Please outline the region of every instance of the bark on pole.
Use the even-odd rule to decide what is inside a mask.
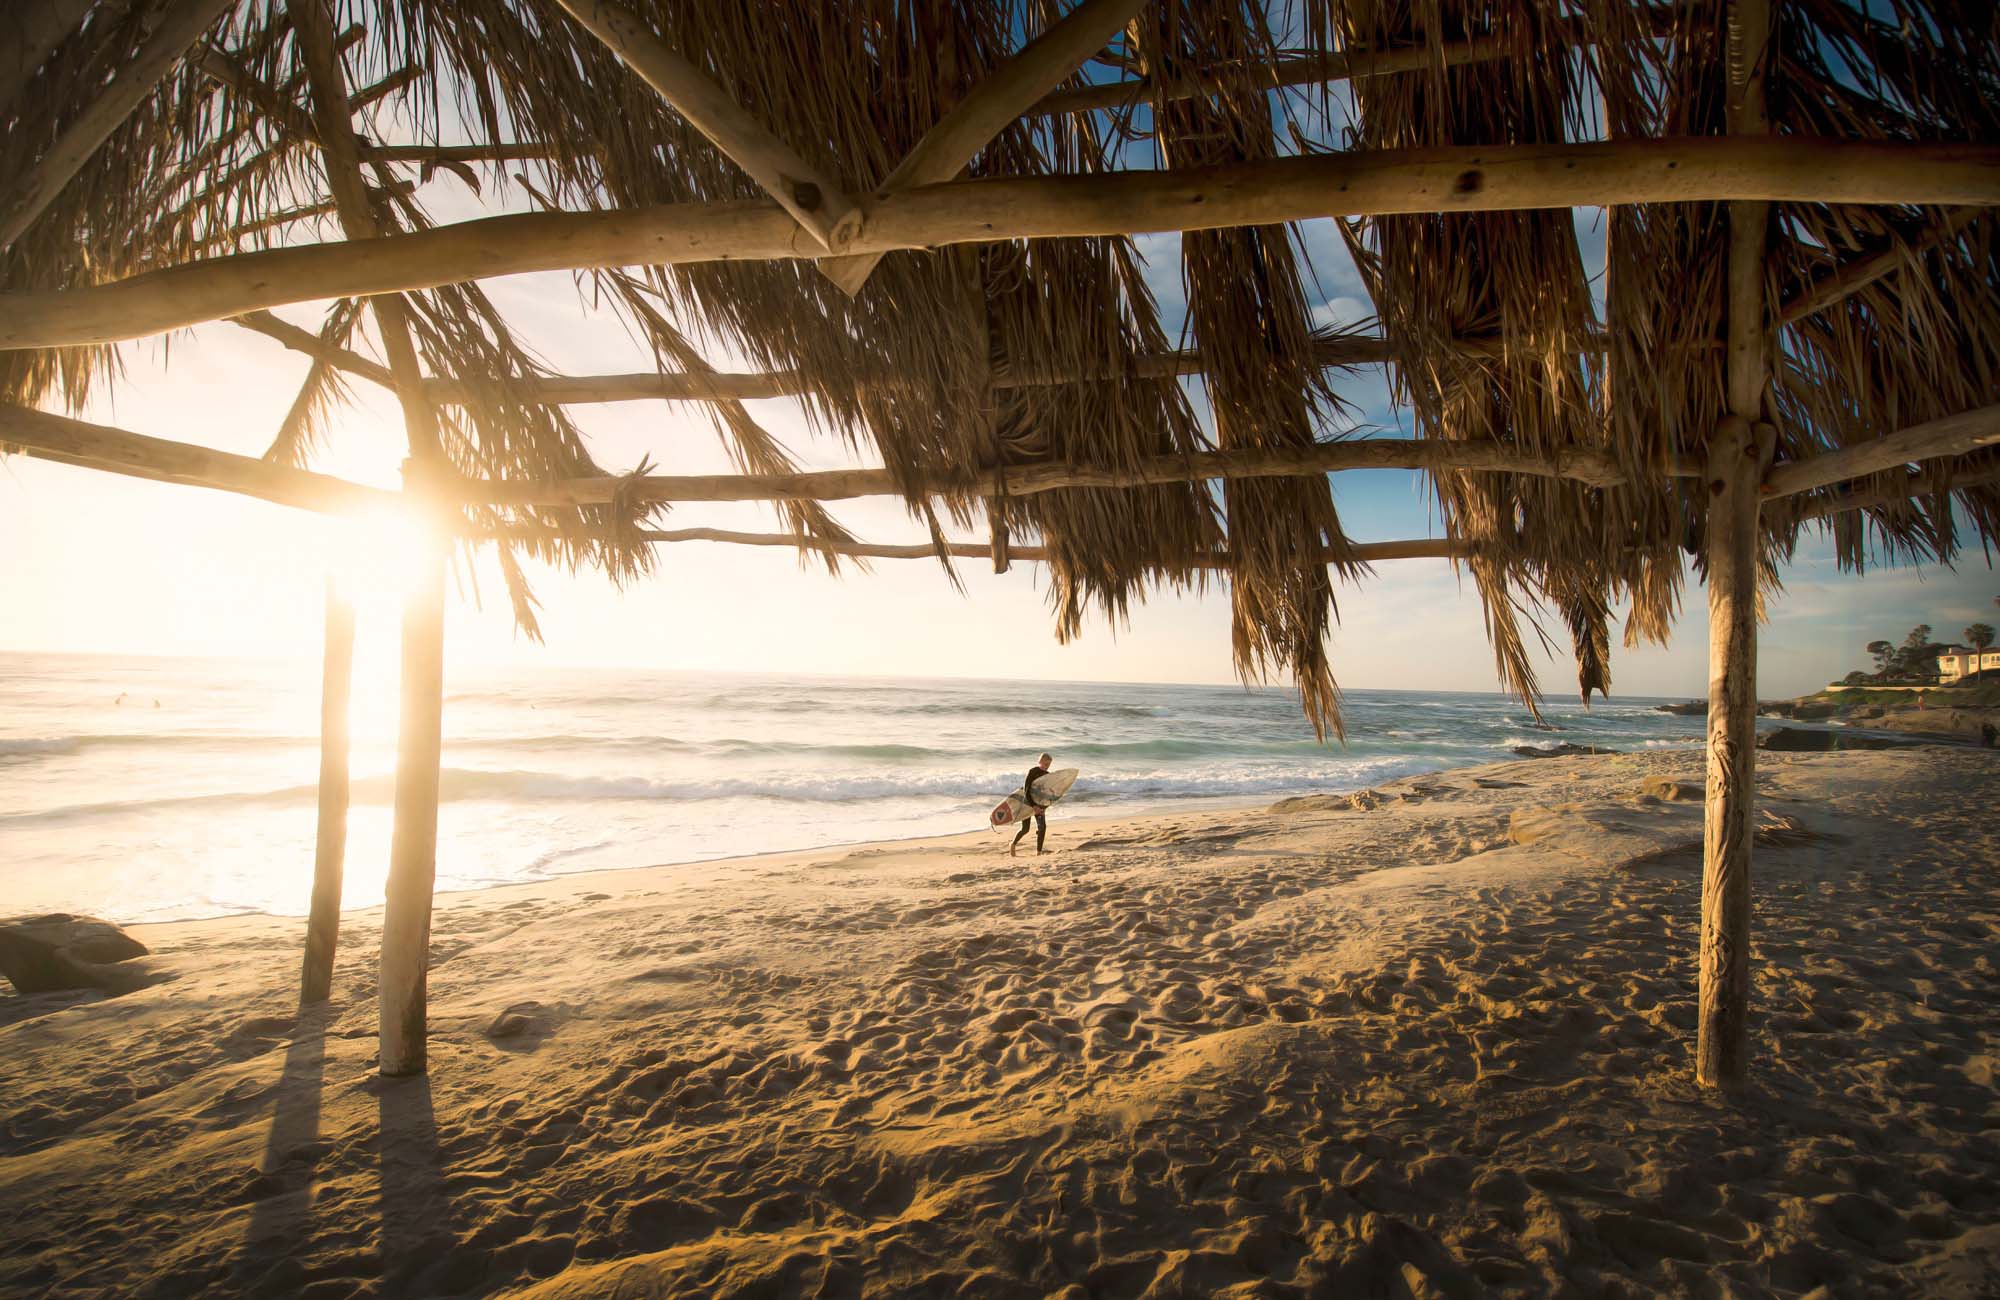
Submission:
[[[1756,646],[1760,485],[1772,440],[1762,423],[1769,366],[1766,258],[1767,202],[1731,202],[1727,287],[1727,397],[1729,410],[1710,442],[1706,487],[1710,670],[1696,1076],[1705,1087],[1735,1087],[1745,1077],[1749,990],[1750,880],[1755,782]],[[1764,64],[1772,33],[1769,0],[1732,0],[1727,12],[1728,126],[1733,135],[1765,134]]]
[[[354,611],[330,577],[326,583],[317,838],[312,892],[301,981],[301,1005],[310,1005],[325,1001],[329,995],[338,936],[350,791],[349,725],[354,627]]]

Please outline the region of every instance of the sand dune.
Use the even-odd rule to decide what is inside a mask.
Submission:
[[[0,997],[0,1291],[70,1295],[1286,1296],[1995,1294],[2000,1285],[2000,816],[2000,754],[1929,748],[1852,754],[1765,756],[1757,882],[1757,1066],[1749,1094],[1730,1104],[1695,1089],[1690,1074],[1701,820],[1699,754],[1669,753],[1521,762],[1253,810],[1051,825],[1051,856],[1013,859],[988,835],[602,875],[441,899],[436,925],[432,1076],[390,1083],[373,1076],[372,914],[350,916],[333,1005],[302,1018],[292,1008],[300,923],[260,918],[144,928],[162,983],[118,999]]]

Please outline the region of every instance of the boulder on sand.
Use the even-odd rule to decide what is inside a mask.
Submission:
[[[22,994],[89,988],[124,993],[146,981],[138,971],[118,969],[117,963],[147,955],[150,950],[115,926],[98,919],[59,913],[0,920],[0,973]]]
[[[1852,734],[1829,730],[1824,731],[1779,727],[1759,738],[1758,749],[1782,752],[1823,752],[1839,750],[1901,748],[1922,742],[1915,739],[1906,740],[1890,737]]]
[[[1542,747],[1532,746],[1513,746],[1511,752],[1519,757],[1532,759],[1582,755],[1603,755],[1616,754],[1622,751],[1592,746],[1581,745],[1565,742],[1560,744]]]

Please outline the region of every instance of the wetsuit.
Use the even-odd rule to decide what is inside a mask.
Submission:
[[[1029,770],[1023,788],[1029,804],[1036,807],[1033,823],[1036,833],[1038,854],[1043,850],[1046,833],[1046,805],[1036,805],[1035,781],[1048,775],[1048,769],[1037,765]],[[1030,823],[1024,816],[1012,846],[1017,847],[1028,831]]]

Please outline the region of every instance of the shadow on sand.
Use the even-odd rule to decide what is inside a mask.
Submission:
[[[272,1122],[251,1194],[257,1196],[246,1234],[246,1245],[259,1258],[280,1259],[299,1256],[310,1224],[312,1170],[327,1148],[318,1140],[325,1059],[325,1033],[334,1016],[330,1006],[323,1004],[301,1010],[276,1088]]]
[[[429,1079],[425,1075],[405,1078],[374,1078],[368,1087],[377,1094],[380,1124],[378,1157],[381,1215],[381,1275],[391,1294],[461,1292],[476,1285],[485,1271],[474,1252],[460,1251],[446,1182]]]
[[[389,1294],[461,1290],[453,1278],[469,1262],[457,1255],[451,1204],[447,1193],[429,1079],[422,1077],[391,1079],[371,1076],[363,1086],[378,1102],[377,1164],[380,1214],[376,1259],[363,1261],[364,1242],[317,1240],[313,1219],[314,1181],[335,1147],[320,1134],[326,1063],[326,1032],[336,1013],[326,1004],[302,1011],[279,1078],[265,1152],[250,1190],[254,1205],[245,1237],[245,1255],[238,1281],[261,1277],[260,1289],[311,1281],[315,1254],[321,1266],[375,1273]]]

